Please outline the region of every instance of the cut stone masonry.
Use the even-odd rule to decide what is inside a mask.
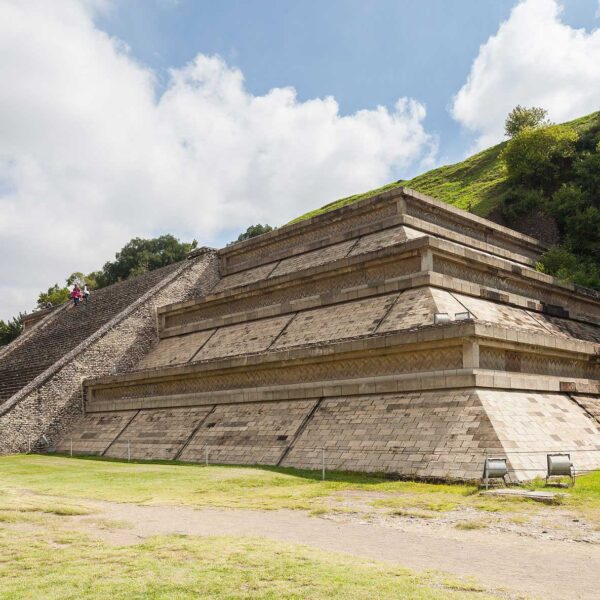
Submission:
[[[84,381],[85,411],[53,436],[58,451],[121,457],[164,459],[319,468],[325,455],[328,469],[377,472],[417,478],[474,479],[481,476],[485,455],[507,456],[515,482],[545,474],[545,452],[568,451],[580,471],[600,467],[600,295],[537,272],[534,264],[546,248],[535,240],[412,191],[401,188],[221,249],[199,275],[196,287],[158,308],[158,344],[146,344],[135,359]],[[44,320],[31,328],[30,340],[41,339]],[[122,336],[117,327],[106,335]]]

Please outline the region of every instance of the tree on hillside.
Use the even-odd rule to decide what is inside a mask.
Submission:
[[[572,176],[572,167],[576,152],[576,144],[578,140],[577,132],[567,126],[560,125],[533,129],[529,128],[525,129],[509,141],[502,153],[501,158],[506,166],[509,182],[514,185],[519,185],[534,189],[542,189],[550,193]]]
[[[45,308],[49,302],[54,306],[60,305],[69,299],[69,291],[67,287],[60,287],[57,282],[45,292],[41,292],[38,296],[37,303],[37,308]]]
[[[156,238],[150,239],[135,238],[131,240],[115,255],[115,260],[107,262],[101,270],[91,273],[85,278],[92,280],[96,287],[103,287],[158,268],[183,260],[189,252],[197,247],[197,241],[194,240],[190,243],[181,242],[172,235],[168,234]]]
[[[554,247],[541,258],[538,269],[553,276],[585,286],[600,289],[600,112],[589,120],[584,132],[567,125],[537,127],[525,127],[508,142],[500,155],[506,169],[507,179],[507,188],[504,194],[502,212],[507,224],[518,229],[520,220],[529,215],[545,215],[554,221],[560,234],[560,244]]]
[[[598,142],[595,151],[586,153],[577,160],[575,164],[575,180],[582,190],[590,196],[595,204],[600,208],[600,142]]]
[[[249,226],[245,232],[240,234],[237,239],[236,242],[242,241],[273,231],[273,227],[267,224],[263,225],[259,224]]]
[[[533,107],[529,108],[518,105],[509,113],[505,121],[505,135],[511,138],[528,128],[532,129],[549,125],[551,123],[546,119],[548,111],[539,107]]]
[[[0,346],[6,345],[21,334],[23,327],[22,321],[23,315],[20,313],[18,317],[13,318],[7,322],[0,320]]]

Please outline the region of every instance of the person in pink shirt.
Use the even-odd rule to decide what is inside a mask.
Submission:
[[[78,285],[76,284],[75,283],[73,290],[72,290],[70,295],[73,301],[74,306],[76,307],[79,305],[81,298],[82,294],[80,289]]]

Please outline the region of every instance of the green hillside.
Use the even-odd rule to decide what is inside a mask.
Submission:
[[[503,142],[470,157],[461,162],[434,169],[409,180],[400,180],[369,191],[337,200],[301,216],[291,222],[296,222],[373,196],[385,191],[402,186],[410,188],[484,217],[488,215],[496,208],[500,207],[509,188],[506,170],[500,156],[507,143]],[[597,129],[600,118],[600,112],[596,112],[565,124],[582,135]]]

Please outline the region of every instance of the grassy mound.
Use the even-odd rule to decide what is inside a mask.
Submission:
[[[500,205],[508,188],[505,168],[499,157],[507,142],[504,142],[476,154],[458,163],[437,168],[409,180],[400,180],[366,192],[340,199],[300,216],[291,222],[297,222],[379,194],[398,187],[407,187],[428,195],[462,209],[471,211],[479,216],[486,217]],[[600,112],[596,112],[567,123],[581,135],[595,128]]]

